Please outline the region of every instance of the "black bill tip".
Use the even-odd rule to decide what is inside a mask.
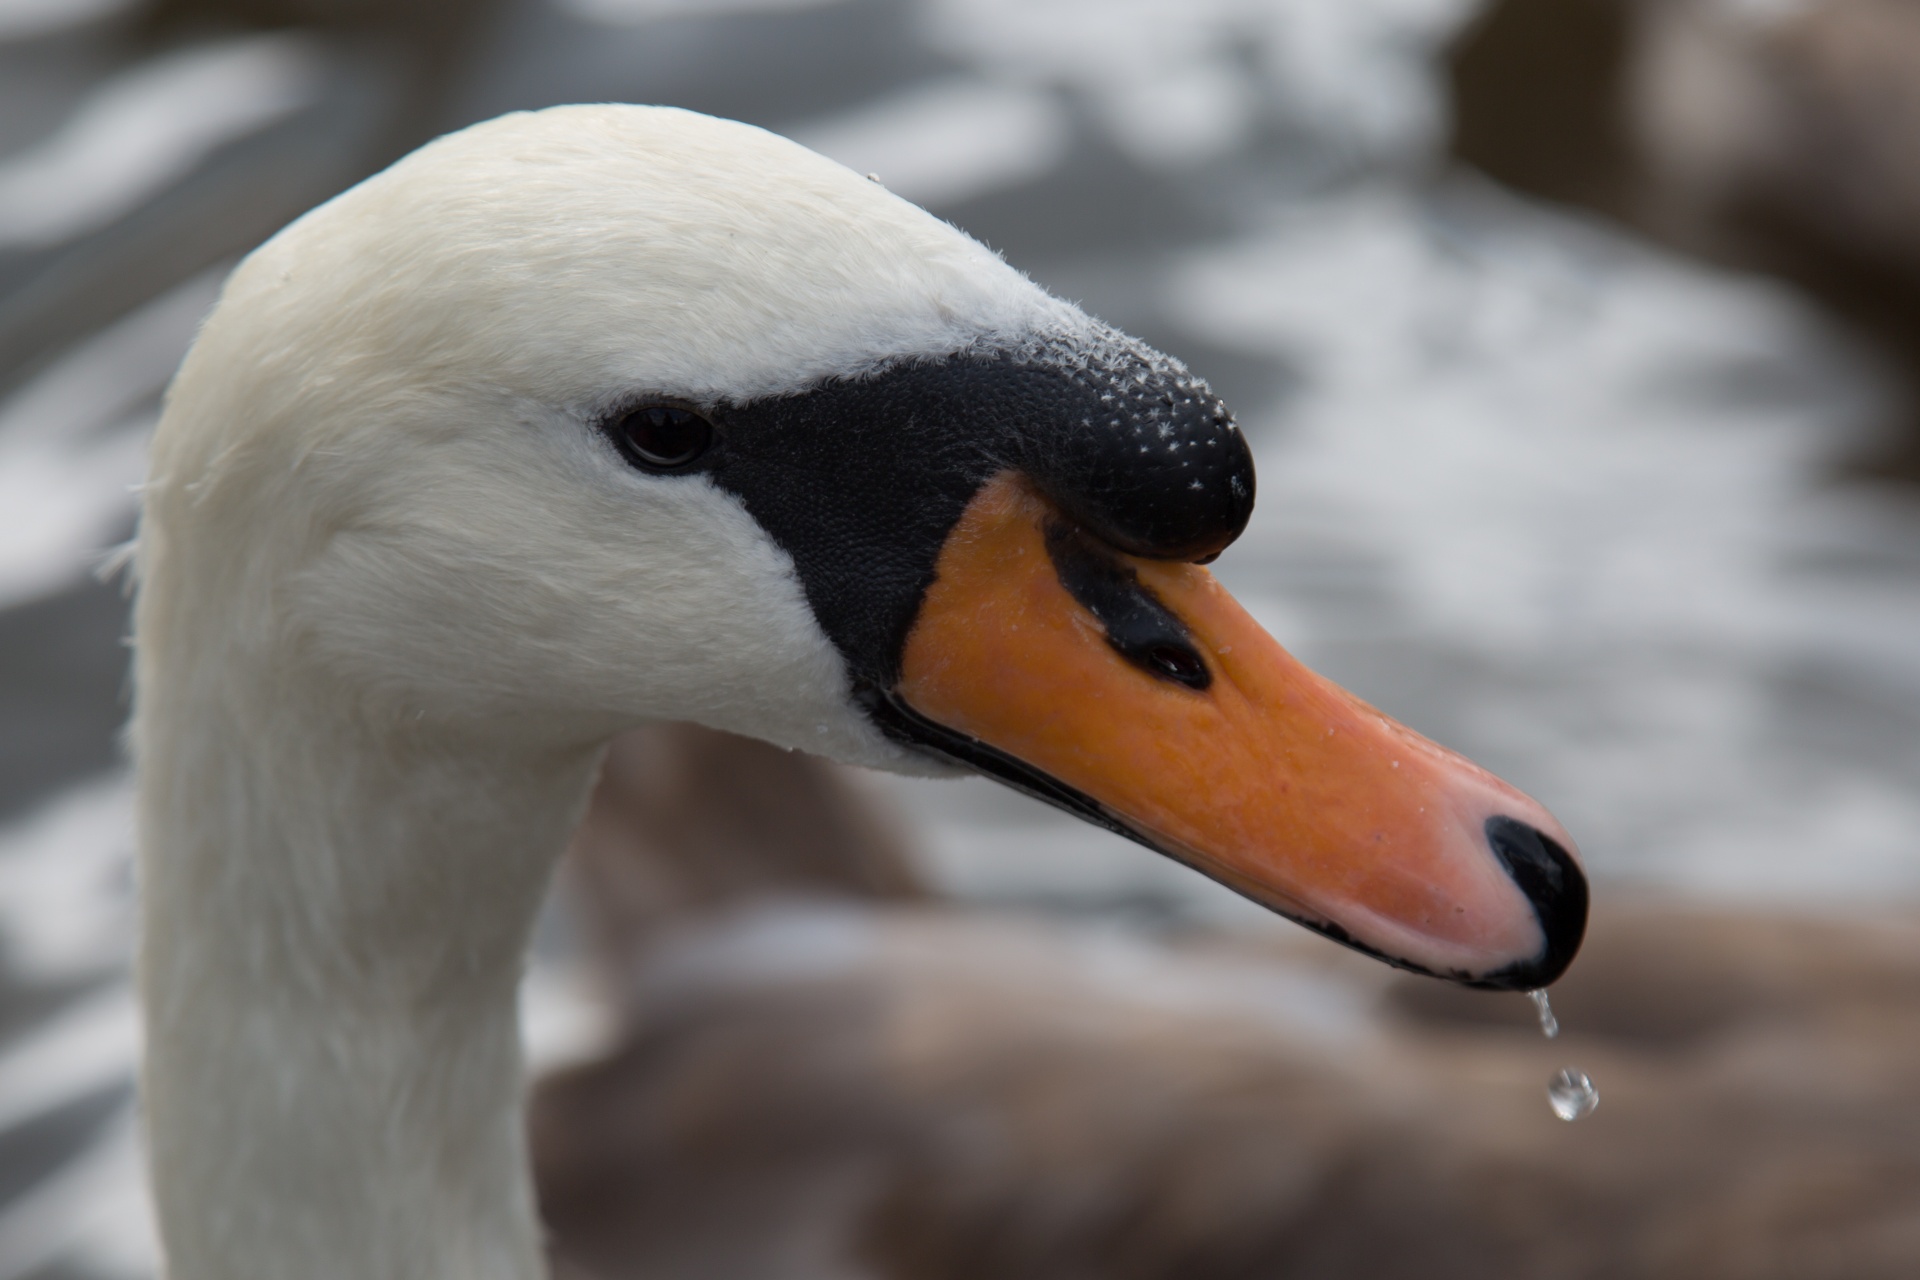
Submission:
[[[1472,981],[1471,985],[1500,990],[1530,990],[1544,987],[1558,979],[1572,962],[1584,938],[1589,908],[1589,888],[1583,872],[1564,847],[1532,826],[1501,814],[1487,819],[1484,829],[1491,849],[1530,902],[1543,933],[1544,944],[1540,955]]]

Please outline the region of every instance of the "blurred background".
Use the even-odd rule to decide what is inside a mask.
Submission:
[[[131,1118],[130,782],[116,736],[126,711],[125,598],[100,566],[128,535],[158,396],[232,263],[289,219],[438,133],[506,111],[581,100],[669,103],[759,123],[825,152],[979,236],[1045,285],[1186,360],[1233,404],[1257,451],[1261,506],[1217,571],[1266,626],[1311,665],[1544,800],[1578,837],[1597,882],[1594,942],[1557,999],[1568,1036],[1546,1045],[1521,999],[1452,993],[1338,954],[1169,862],[986,783],[856,778],[673,732],[633,746],[583,875],[626,886],[551,910],[527,1003],[536,1061],[569,1065],[536,1107],[536,1139],[560,1260],[583,1275],[879,1276],[1896,1276],[1920,1266],[1920,367],[1920,3],[1877,0],[0,0],[0,1280],[154,1275]],[[691,886],[657,872],[743,799],[700,779],[758,769],[791,804],[708,841],[740,870]],[[1606,1099],[1591,1119],[1562,1127],[1540,1096],[1551,1072],[1578,1059]],[[684,1057],[709,1114],[755,1115],[777,1151],[667,1105]],[[583,1147],[568,1118],[598,1090],[639,1118]],[[801,829],[852,833],[801,877],[777,856]],[[824,1042],[805,1086],[776,1075]],[[623,1210],[680,1189],[675,1212]]]

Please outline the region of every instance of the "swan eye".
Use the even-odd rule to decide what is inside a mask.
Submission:
[[[683,408],[659,405],[642,407],[629,413],[614,426],[614,440],[631,463],[648,470],[665,471],[684,469],[706,453],[713,441],[713,427],[704,417]]]

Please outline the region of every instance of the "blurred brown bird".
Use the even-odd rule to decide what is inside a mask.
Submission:
[[[1453,989],[1277,935],[1212,932],[1155,940],[942,904],[918,882],[898,830],[836,766],[706,730],[668,725],[620,742],[572,857],[573,893],[594,937],[622,1028],[607,1056],[546,1079],[531,1108],[536,1171],[559,1274],[574,1279],[881,1276],[891,1280],[1250,1280],[1254,1277],[1907,1277],[1920,1261],[1920,928],[1909,920],[1827,922],[1639,908],[1600,917],[1583,961],[1554,993],[1568,1034],[1547,1044],[1522,1000]],[[1595,1117],[1571,1128],[1551,1117],[1540,1090],[1570,1060],[1591,1071],[1606,1095]]]

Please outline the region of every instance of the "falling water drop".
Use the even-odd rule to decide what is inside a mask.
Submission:
[[[1564,1068],[1550,1082],[1548,1088],[1549,1101],[1554,1114],[1564,1121],[1571,1122],[1581,1119],[1597,1107],[1599,1099],[1598,1091],[1585,1073],[1573,1068]],[[1552,1009],[1547,991],[1542,987],[1526,993],[1534,1004],[1543,1036],[1548,1039],[1556,1039],[1561,1028]]]
[[[1552,1110],[1561,1120],[1571,1122],[1581,1119],[1597,1107],[1599,1099],[1598,1091],[1585,1073],[1573,1068],[1567,1068],[1560,1071],[1549,1084],[1547,1092]]]
[[[1548,1039],[1554,1039],[1559,1035],[1560,1026],[1551,1008],[1547,991],[1543,988],[1532,990],[1526,993],[1535,1006],[1543,1036]]]

